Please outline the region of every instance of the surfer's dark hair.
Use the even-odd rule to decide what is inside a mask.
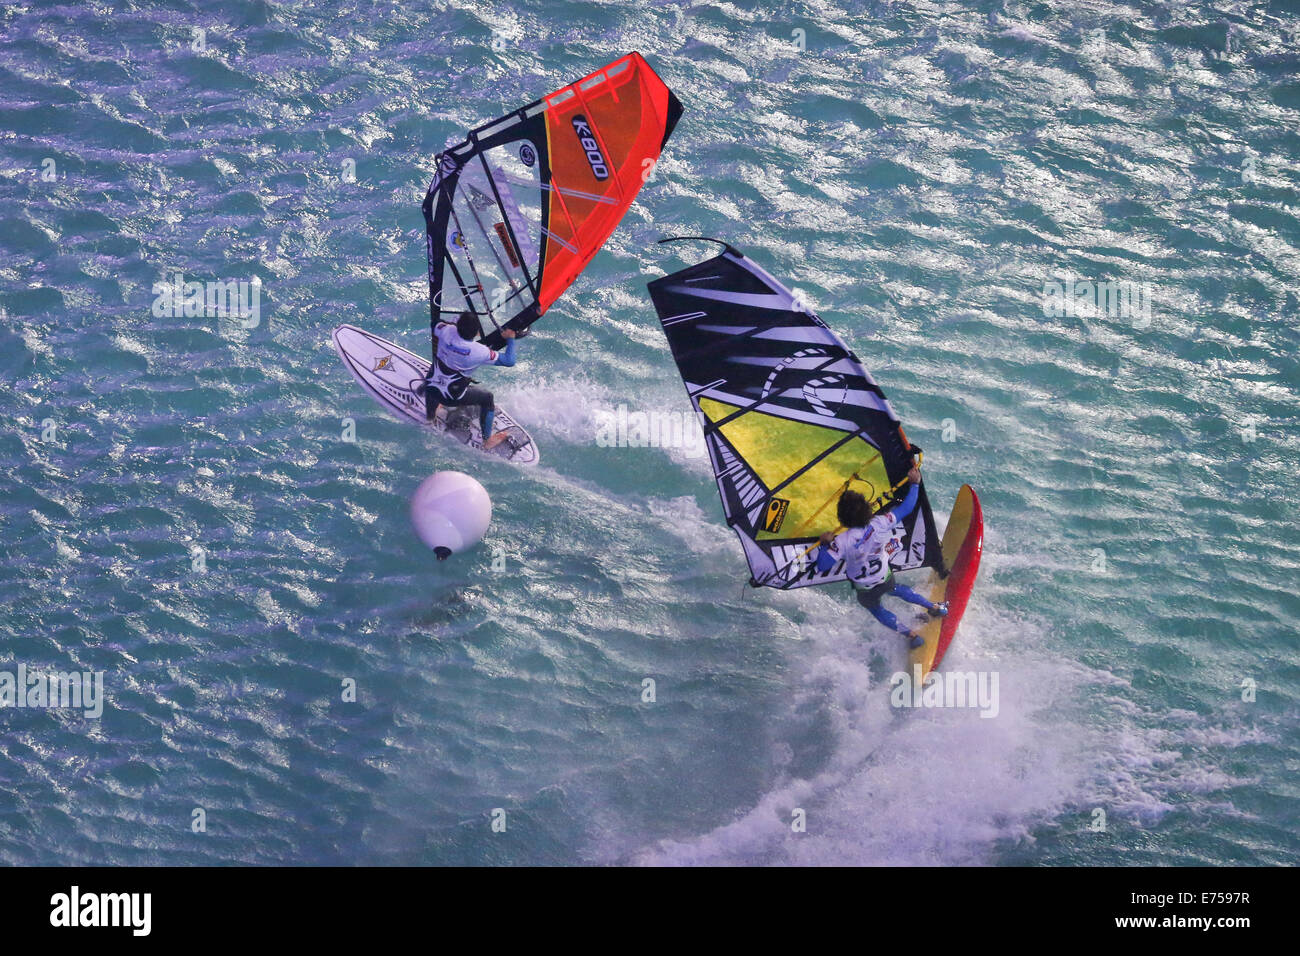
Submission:
[[[482,334],[482,327],[478,316],[469,311],[463,311],[457,318],[456,325],[457,331],[461,338],[468,341],[472,341]]]
[[[840,497],[837,506],[837,515],[840,525],[846,528],[858,528],[865,527],[872,518],[872,509],[862,493],[847,489]]]

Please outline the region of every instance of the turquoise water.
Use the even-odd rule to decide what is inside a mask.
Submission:
[[[0,670],[104,671],[104,716],[27,708],[0,711],[0,861],[7,863],[601,863],[1278,864],[1300,857],[1297,452],[1300,86],[1297,8],[1235,4],[909,3],[678,6],[512,1],[411,10],[396,4],[152,3],[6,6],[0,14],[0,475]],[[596,425],[618,405],[673,414],[688,407],[643,283],[706,252],[651,243],[669,233],[725,236],[807,296],[871,368],[926,457],[927,486],[941,520],[963,481],[980,491],[988,525],[981,579],[947,667],[1000,674],[1000,712],[891,710],[886,683],[904,652],[838,589],[747,593],[741,550],[723,523],[707,463],[683,449],[601,447]],[[421,200],[437,151],[462,132],[634,49],[642,51],[687,107],[660,166],[607,248],[523,344],[521,365],[488,373],[500,400],[535,433],[543,464],[530,472],[489,460],[388,417],[348,377],[329,345],[330,328],[351,321],[421,351],[428,346]],[[494,523],[482,548],[435,566],[410,532],[405,503],[423,476],[447,468],[472,472],[494,496]],[[260,323],[154,316],[152,285],[179,273],[193,280],[262,280]],[[1150,284],[1150,317],[1044,314],[1044,283],[1069,279]],[[807,812],[807,833],[790,831],[794,807]]]

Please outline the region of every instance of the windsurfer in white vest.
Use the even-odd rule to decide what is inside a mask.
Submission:
[[[845,560],[845,570],[859,603],[881,623],[906,637],[911,648],[921,647],[924,642],[922,637],[900,622],[893,613],[881,605],[881,599],[888,594],[925,608],[933,618],[948,614],[948,604],[934,604],[907,586],[895,582],[889,560],[899,546],[896,530],[917,505],[921,477],[919,467],[914,465],[908,475],[910,486],[905,498],[893,507],[874,512],[864,496],[853,490],[844,491],[837,504],[837,514],[840,524],[845,530],[839,533],[828,531],[820,536],[821,547],[816,558],[818,572],[829,572],[841,558]]]
[[[516,333],[510,329],[501,330],[507,342],[505,350],[498,352],[475,340],[483,333],[479,317],[470,311],[460,313],[455,323],[441,322],[433,329],[437,345],[430,370],[424,384],[427,417],[431,422],[436,416],[438,407],[478,406],[484,450],[490,450],[510,438],[510,429],[492,433],[495,410],[494,396],[489,390],[475,386],[469,373],[483,365],[510,367],[516,364]]]

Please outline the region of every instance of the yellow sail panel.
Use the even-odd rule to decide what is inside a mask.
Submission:
[[[775,487],[842,438],[844,434],[828,428],[790,420],[755,411],[751,411],[734,419],[721,427],[720,432],[747,463],[768,489]],[[738,406],[701,396],[699,406],[711,423],[716,423],[739,410]]]
[[[817,534],[837,527],[836,506],[842,491],[852,488],[871,500],[890,488],[882,460],[876,449],[860,437],[856,437],[837,449],[776,493],[776,497],[790,501],[783,523],[776,527],[766,526],[758,537],[794,537]]]
[[[876,449],[859,435],[827,454],[828,450],[846,438],[843,431],[752,410],[722,425],[719,431],[749,465],[766,488],[777,490],[757,531],[758,540],[816,534],[835,526],[835,504],[844,488],[853,487],[871,499],[890,487],[885,467]],[[701,396],[698,405],[712,424],[738,411],[738,406]],[[803,474],[785,484],[793,475],[805,468]],[[807,466],[824,453],[827,457]]]

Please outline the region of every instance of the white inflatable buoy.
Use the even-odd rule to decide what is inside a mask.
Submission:
[[[490,497],[481,484],[469,475],[452,471],[436,472],[424,480],[411,498],[410,507],[411,520],[417,534],[424,544],[432,549],[439,560],[444,560],[454,553],[467,549],[481,540],[490,524],[492,508]]]

